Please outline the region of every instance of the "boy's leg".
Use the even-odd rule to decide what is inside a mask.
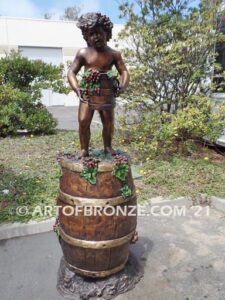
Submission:
[[[99,111],[101,119],[103,125],[103,129],[102,134],[104,145],[104,149],[106,153],[109,153],[113,154],[114,152],[112,148],[112,141],[114,130],[114,109],[110,109],[112,110],[101,110]]]
[[[94,112],[95,111],[91,109],[87,103],[80,102],[78,115],[79,127],[79,134],[81,150],[81,155],[82,157],[87,156],[89,155],[88,151],[89,147],[90,135],[90,126],[93,116]]]

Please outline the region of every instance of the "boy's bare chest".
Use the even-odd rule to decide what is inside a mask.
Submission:
[[[113,64],[113,55],[109,53],[99,52],[97,53],[90,53],[90,54],[86,56],[86,68],[95,68],[102,71],[107,70],[111,68]]]

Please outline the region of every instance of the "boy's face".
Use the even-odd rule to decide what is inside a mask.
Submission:
[[[88,39],[88,41],[87,41],[89,45],[90,46],[96,49],[102,49],[106,47],[107,43],[107,37],[106,33],[102,27],[100,26],[96,26],[88,30],[88,35],[87,33]]]

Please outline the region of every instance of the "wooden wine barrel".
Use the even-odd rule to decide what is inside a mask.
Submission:
[[[59,213],[59,220],[60,242],[68,268],[75,272],[84,276],[93,277],[106,277],[123,269],[127,261],[129,253],[129,245],[135,231],[137,218],[135,209],[136,207],[136,196],[130,166],[124,183],[113,175],[113,161],[103,161],[98,164],[97,176],[97,180],[96,184],[91,184],[80,174],[84,168],[82,162],[66,158],[61,158],[60,163],[63,174],[60,180],[60,188],[57,200],[57,205],[60,206]],[[131,189],[132,195],[125,197],[121,195],[121,189],[125,184]],[[88,206],[92,210],[92,215],[88,216],[85,210]],[[97,207],[102,214],[93,213]],[[115,214],[118,209],[123,212]],[[126,214],[126,209],[131,215]]]

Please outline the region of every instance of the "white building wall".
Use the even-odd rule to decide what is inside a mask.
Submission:
[[[40,19],[30,19],[6,17],[0,17],[0,57],[2,57],[12,49],[18,50],[22,48],[25,55],[32,59],[36,58],[41,59],[47,62],[58,63],[63,63],[65,67],[65,75],[67,72],[67,62],[73,60],[79,48],[86,47],[86,43],[83,39],[81,32],[76,26],[76,22],[72,21],[60,21]],[[68,106],[73,105],[78,105],[79,101],[74,92],[72,92],[68,95],[62,95],[53,93],[49,90],[45,90],[43,93],[42,101],[46,106],[59,105],[64,105]],[[114,47],[114,40],[119,32],[122,28],[122,25],[114,25],[113,32],[113,37],[109,44],[110,47]],[[58,51],[58,57],[52,55]],[[60,58],[59,50],[61,54]]]
[[[0,45],[20,45],[24,46],[51,47],[76,47],[76,45],[80,47],[85,46],[80,30],[76,27],[76,23],[71,21],[56,21],[52,20],[36,19],[28,19],[4,17],[0,17],[0,33],[1,31],[0,40]]]

